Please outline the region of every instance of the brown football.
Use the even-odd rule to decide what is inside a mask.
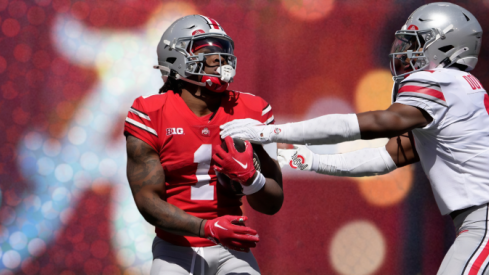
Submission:
[[[229,194],[239,196],[243,196],[241,183],[231,180],[226,174],[216,172],[217,180],[224,188]],[[233,138],[233,142],[235,147],[238,152],[245,152],[245,142],[242,140],[237,138]],[[257,154],[253,151],[253,162],[254,166],[257,171],[261,171],[260,162]],[[221,146],[228,153],[228,149],[225,141],[222,141]]]

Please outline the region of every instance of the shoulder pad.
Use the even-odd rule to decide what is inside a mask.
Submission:
[[[401,83],[409,81],[426,81],[433,82],[446,85],[452,82],[452,77],[442,69],[436,69],[432,70],[416,72],[407,76]]]

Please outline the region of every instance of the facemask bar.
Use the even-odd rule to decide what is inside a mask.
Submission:
[[[190,74],[195,75],[215,77],[220,77],[220,74],[209,74],[205,73],[204,69],[206,65],[205,63],[208,56],[213,56],[218,55],[219,65],[217,66],[221,67],[226,64],[222,64],[222,58],[227,59],[227,65],[232,66],[234,70],[236,70],[237,62],[237,58],[233,55],[233,51],[232,42],[224,37],[218,37],[214,34],[209,35],[204,35],[189,37],[185,37],[179,38],[173,42],[174,48],[185,56],[185,60],[186,72]],[[223,47],[223,52],[203,53],[199,53],[196,55],[188,51],[192,49],[194,41],[204,39],[207,38],[211,38],[221,40],[229,47]]]
[[[439,33],[437,29],[430,29],[421,31],[413,30],[400,30],[395,33],[395,40],[392,46],[390,55],[390,67],[394,80],[403,79],[408,74],[410,74],[416,71],[421,71],[427,68],[430,63],[425,55],[425,52],[429,47],[432,44],[440,37]]]
[[[224,65],[229,65],[236,69],[237,62],[237,58],[232,54],[220,53],[200,53],[197,55],[190,56],[186,58],[186,72],[195,75],[209,76],[220,77],[220,75],[216,74],[208,74],[204,72],[205,64],[207,56],[218,56],[219,63],[218,67],[222,67]],[[228,60],[227,64],[222,64],[222,58]]]

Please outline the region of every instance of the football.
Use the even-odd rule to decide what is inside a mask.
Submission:
[[[236,181],[231,180],[227,175],[220,173],[216,172],[218,183],[226,189],[227,193],[238,196],[243,196],[242,189],[243,189],[240,183]],[[235,147],[238,152],[245,152],[245,142],[242,140],[234,137],[233,142]],[[253,162],[254,166],[257,171],[261,171],[260,162],[257,154],[253,151]],[[228,152],[228,148],[224,140],[221,144],[222,149]]]

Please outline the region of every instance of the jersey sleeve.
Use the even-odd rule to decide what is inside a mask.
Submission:
[[[271,105],[266,102],[266,101],[262,99],[262,104],[263,106],[261,114],[261,118],[260,121],[265,124],[274,124],[274,117]]]
[[[137,138],[142,140],[154,148],[158,153],[158,134],[156,130],[158,128],[152,123],[154,123],[146,110],[144,102],[142,97],[138,97],[134,102],[129,111],[125,121],[124,132],[124,136],[130,134]]]
[[[265,124],[270,125],[275,123],[273,112],[271,105],[267,102],[264,99],[260,98],[262,106],[263,106],[262,109],[260,121]],[[271,143],[263,145],[264,150],[266,151],[271,158],[277,160],[277,143]]]
[[[428,113],[434,120],[430,123],[424,129],[432,128],[439,124],[447,111],[448,107],[446,100],[439,83],[433,81],[423,80],[405,80],[400,85],[395,103],[398,103],[415,107],[422,109]]]

